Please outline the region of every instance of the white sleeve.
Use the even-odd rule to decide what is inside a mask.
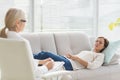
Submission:
[[[34,73],[35,75],[36,80],[41,80],[41,76],[45,73],[49,71],[48,70],[46,66],[41,66],[36,68]]]
[[[42,66],[37,67],[37,69],[40,73],[44,74],[44,73],[48,72],[48,68],[44,65]]]
[[[88,64],[87,68],[90,69],[94,69],[98,68],[103,64],[104,60],[104,54],[100,54],[102,55],[98,55],[92,62],[88,62]]]
[[[36,68],[35,67],[36,70],[34,71],[38,71],[36,72],[43,74],[47,72],[48,72],[48,68],[44,65],[42,66],[38,66],[38,64],[39,60],[35,59],[34,60],[34,64]]]
[[[34,63],[36,69],[38,66],[39,60],[35,59],[34,58]]]

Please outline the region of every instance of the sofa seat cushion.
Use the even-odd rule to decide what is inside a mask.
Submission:
[[[75,80],[77,79],[82,80],[114,80],[112,79],[117,80],[119,80],[120,70],[120,63],[119,65],[115,65],[105,66],[99,67],[101,68],[91,70],[87,69],[82,69],[71,72],[72,75],[73,73],[73,77],[75,78]]]

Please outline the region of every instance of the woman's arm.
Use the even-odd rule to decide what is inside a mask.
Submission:
[[[78,62],[82,65],[85,66],[86,69],[88,65],[88,62],[84,60],[83,60],[77,56],[75,55],[67,54],[67,58],[71,59]]]
[[[98,68],[103,64],[104,60],[104,54],[98,53],[96,53],[101,55],[96,56],[92,62],[90,62],[92,61],[88,62],[75,55],[68,54],[67,56],[68,58],[78,62],[82,65],[86,67],[85,68],[91,69],[95,69]]]
[[[88,62],[88,64],[87,68],[90,69],[94,69],[98,68],[103,64],[104,60],[104,54],[99,53],[97,54],[102,54],[97,56],[96,56],[94,60],[92,62]]]

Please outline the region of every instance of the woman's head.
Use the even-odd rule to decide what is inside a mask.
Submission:
[[[94,51],[97,52],[102,52],[109,44],[109,42],[106,38],[102,37],[98,37],[96,40],[94,47]]]
[[[25,25],[24,21],[25,23],[25,13],[20,9],[14,8],[10,8],[7,12],[5,18],[5,26],[2,30],[0,36],[5,38],[6,36],[7,38],[6,34],[5,30],[6,31],[7,28],[9,31],[14,31],[18,32],[22,31]]]

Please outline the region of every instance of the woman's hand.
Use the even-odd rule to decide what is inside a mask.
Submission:
[[[67,57],[68,58],[78,62],[82,65],[86,67],[88,66],[88,62],[87,62],[84,60],[83,60],[77,56],[76,55],[68,54],[66,55]]]
[[[67,53],[66,57],[73,60],[77,60],[78,57],[76,55],[68,54]]]

